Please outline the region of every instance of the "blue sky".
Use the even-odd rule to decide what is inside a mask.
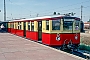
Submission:
[[[81,15],[80,10],[80,6],[83,5],[83,21],[85,22],[89,20],[90,18],[90,0],[66,0],[68,1],[64,0],[6,0],[6,8],[7,16],[7,20],[11,20],[13,17],[13,19],[18,18],[25,18],[36,17],[37,14],[39,14],[39,16],[50,15],[52,15],[54,11],[61,13],[61,14],[73,12],[77,14],[75,14],[76,17],[80,17],[80,13]],[[1,0],[0,3],[0,11],[1,9],[0,16],[0,20],[3,21],[3,0]]]

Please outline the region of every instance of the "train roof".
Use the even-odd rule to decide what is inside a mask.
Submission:
[[[52,16],[48,16],[38,17],[25,19],[16,19],[8,22],[20,21],[27,21],[32,20],[30,21],[35,20],[48,20],[52,19],[65,18],[76,18],[78,17],[74,17],[62,15],[56,15]]]

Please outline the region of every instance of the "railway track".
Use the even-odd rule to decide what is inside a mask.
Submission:
[[[64,49],[66,50],[62,50],[62,51],[75,55],[83,58],[86,59],[90,60],[90,52],[85,50],[81,50],[79,49],[71,51],[73,50]],[[58,47],[51,47],[56,49],[59,50],[61,49]]]
[[[90,52],[85,50],[79,50],[81,49],[73,50],[65,49],[61,51],[63,51],[77,56],[81,57],[85,59],[90,60]],[[61,47],[50,47],[58,50],[62,50],[59,48]],[[39,41],[38,43],[42,44],[43,43]]]
[[[63,51],[77,56],[81,57],[85,59],[90,60],[90,52],[89,51],[77,49],[75,50],[64,49],[64,50],[61,51]],[[62,50],[59,48],[61,47],[51,47],[58,50]],[[42,44],[42,42],[40,40],[38,43]]]

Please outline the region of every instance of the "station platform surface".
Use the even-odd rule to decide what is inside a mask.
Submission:
[[[82,58],[71,54],[61,51],[57,50],[53,48],[46,46],[42,44],[40,44],[36,42],[31,41],[27,39],[20,37],[17,36],[9,33],[0,33],[0,60],[85,60]]]

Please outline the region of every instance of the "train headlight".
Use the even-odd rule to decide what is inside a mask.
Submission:
[[[60,37],[56,37],[56,40],[59,41],[60,41]]]
[[[57,34],[56,39],[58,41],[60,41],[60,34]]]
[[[76,41],[78,38],[77,34],[75,37]]]

